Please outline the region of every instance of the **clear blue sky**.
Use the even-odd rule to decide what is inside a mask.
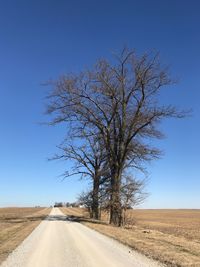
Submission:
[[[62,139],[64,135],[64,127],[49,128],[38,123],[47,120],[44,114],[44,99],[47,88],[42,87],[41,83],[49,79],[55,79],[61,74],[68,72],[75,72],[91,66],[101,57],[111,58],[111,52],[120,50],[124,44],[136,49],[139,53],[151,50],[159,51],[163,62],[170,65],[172,76],[179,78],[179,83],[161,96],[161,102],[174,104],[181,108],[193,108],[193,117],[182,120],[175,120],[165,121],[161,126],[167,137],[156,144],[165,151],[164,157],[148,166],[150,177],[147,189],[151,194],[143,206],[147,208],[200,208],[200,183],[199,170],[200,158],[199,154],[200,142],[200,89],[200,35],[199,31],[200,19],[200,2],[195,0],[187,1],[176,0],[162,1],[156,0],[124,1],[105,0],[99,1],[29,0],[0,0],[0,7],[0,206],[19,205],[49,205],[57,201],[73,201],[81,189],[87,187],[87,181],[80,182],[76,179],[69,179],[61,182],[58,176],[70,165],[63,163],[46,161],[56,150],[56,146]]]

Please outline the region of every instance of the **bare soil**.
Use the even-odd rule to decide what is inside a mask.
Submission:
[[[149,259],[142,254],[138,253],[108,237],[90,229],[87,227],[68,218],[57,208],[53,208],[50,214],[34,230],[17,248],[14,252],[10,254],[6,261],[0,266],[3,267],[78,267],[131,267],[135,266],[140,267],[163,267],[163,265],[159,263]]]
[[[120,228],[108,225],[108,214],[104,213],[102,215],[103,221],[93,221],[88,218],[88,214],[84,209],[76,208],[61,208],[62,212],[75,218],[91,228],[96,230],[119,241],[144,254],[151,258],[158,260],[168,266],[189,267],[187,266],[196,267],[200,267],[200,210],[129,210],[126,216],[127,222],[126,227]]]
[[[0,208],[0,264],[7,258],[8,254],[16,248],[35,228],[50,212],[50,208]]]

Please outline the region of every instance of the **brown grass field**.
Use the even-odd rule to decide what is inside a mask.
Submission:
[[[167,266],[177,266],[184,267],[188,266],[195,267],[200,267],[200,210],[129,210],[127,216],[127,225],[123,228],[114,227],[107,224],[108,217],[105,213],[102,215],[103,221],[101,222],[89,220],[87,213],[84,209],[76,208],[60,208],[65,214],[79,217],[79,220],[91,228],[113,238],[150,257],[163,263]]]
[[[0,208],[0,263],[5,260],[9,253],[15,249],[34,229],[41,221],[43,219],[49,214],[50,210],[49,208]]]

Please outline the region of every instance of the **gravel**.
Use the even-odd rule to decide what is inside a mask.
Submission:
[[[136,252],[114,240],[99,233],[79,223],[68,220],[66,216],[57,208],[53,208],[49,216],[43,221],[40,224],[9,256],[6,261],[1,264],[0,267],[161,267],[162,265]]]

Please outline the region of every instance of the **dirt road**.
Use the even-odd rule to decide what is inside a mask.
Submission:
[[[66,216],[57,208],[53,208],[50,214],[22,243],[7,259],[0,267],[125,267],[155,267],[162,266],[157,263],[148,259],[142,255],[127,248],[116,241],[111,239],[92,230],[81,224],[67,220]]]

